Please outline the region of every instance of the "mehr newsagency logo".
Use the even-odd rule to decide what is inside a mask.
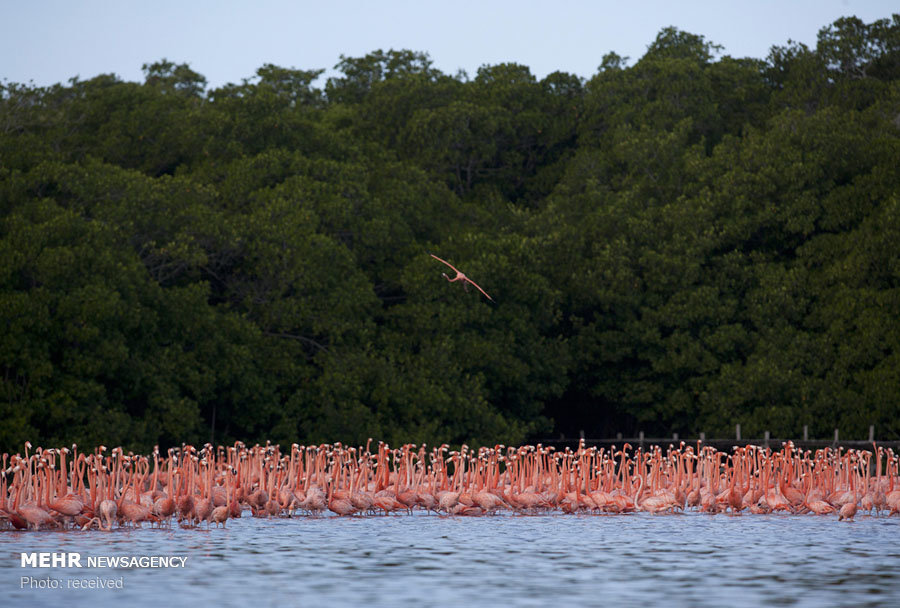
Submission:
[[[186,566],[187,556],[145,555],[84,555],[78,552],[21,552],[20,557],[20,568],[73,569],[109,569],[182,568]],[[24,576],[20,578],[20,589],[68,589],[91,590],[124,589],[124,577],[104,577],[100,576],[86,577],[71,577],[63,579],[47,576],[43,577]]]

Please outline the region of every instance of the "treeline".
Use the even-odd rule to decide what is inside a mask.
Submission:
[[[739,422],[745,435],[798,436],[806,424],[812,436],[866,437],[870,423],[883,440],[900,435],[900,15],[868,24],[846,17],[821,30],[815,50],[796,43],[773,47],[766,59],[732,58],[701,36],[666,27],[634,64],[610,52],[590,81],[558,71],[538,81],[522,64],[485,65],[474,76],[441,74],[423,52],[391,51],[341,59],[338,76],[316,88],[321,71],[263,65],[250,80],[213,89],[189,66],[163,61],[145,66],[145,82],[125,82],[110,74],[48,87],[3,83],[0,104],[0,449],[19,449],[23,443],[133,446],[271,439],[282,443],[336,441],[516,443],[555,433],[730,434]],[[497,303],[445,281],[431,252],[448,259],[484,287]]]

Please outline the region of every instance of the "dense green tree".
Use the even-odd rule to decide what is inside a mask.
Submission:
[[[424,52],[393,50],[341,58],[338,75],[317,86],[323,70],[263,65],[249,78],[211,90],[189,65],[164,60],[144,65],[144,83],[124,82],[111,74],[47,87],[2,83],[0,100],[0,447],[17,450],[22,442],[123,444],[141,450],[188,441],[346,441],[513,443],[558,434],[730,435],[738,422],[748,435],[796,436],[806,425],[814,436],[864,437],[870,424],[879,438],[900,438],[900,196],[900,14],[868,24],[849,16],[821,29],[815,49],[788,41],[763,59],[731,57],[701,35],[665,27],[635,62],[609,52],[589,80],[557,71],[539,80],[522,64],[483,65],[474,76],[441,74]],[[440,276],[446,269],[429,252],[451,261],[494,298]]]

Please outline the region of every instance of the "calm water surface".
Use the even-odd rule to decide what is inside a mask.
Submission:
[[[853,522],[839,522],[833,517],[797,516],[712,516],[697,514],[655,516],[644,513],[618,516],[506,515],[472,518],[455,518],[426,515],[355,518],[230,519],[227,529],[155,529],[79,532],[0,533],[0,606],[163,605],[285,606],[360,605],[394,606],[411,601],[434,607],[462,601],[467,606],[601,605],[609,601],[675,606],[900,606],[900,519],[859,517]],[[84,561],[89,556],[188,556],[185,568],[58,569],[21,568],[20,552],[80,552]],[[22,576],[58,580],[64,588],[70,579],[122,578],[122,590],[21,589]]]

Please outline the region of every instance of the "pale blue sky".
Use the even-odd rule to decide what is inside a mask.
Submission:
[[[427,52],[437,68],[450,75],[463,68],[473,77],[480,65],[514,61],[528,66],[538,78],[559,70],[590,78],[608,50],[637,60],[661,28],[672,25],[724,46],[724,54],[764,58],[771,46],[791,39],[815,46],[817,30],[842,16],[855,15],[868,23],[900,11],[897,0],[758,0],[741,2],[674,0],[631,1],[501,0],[457,0],[453,2],[430,2],[426,0],[328,1],[257,0],[250,2],[223,0],[0,0],[0,79],[44,85],[66,81],[74,75],[86,79],[102,73],[114,73],[126,80],[142,81],[141,65],[164,58],[186,64],[205,76],[213,87],[251,77],[264,62],[302,69],[333,68],[341,54],[356,57],[376,49],[404,48]]]

